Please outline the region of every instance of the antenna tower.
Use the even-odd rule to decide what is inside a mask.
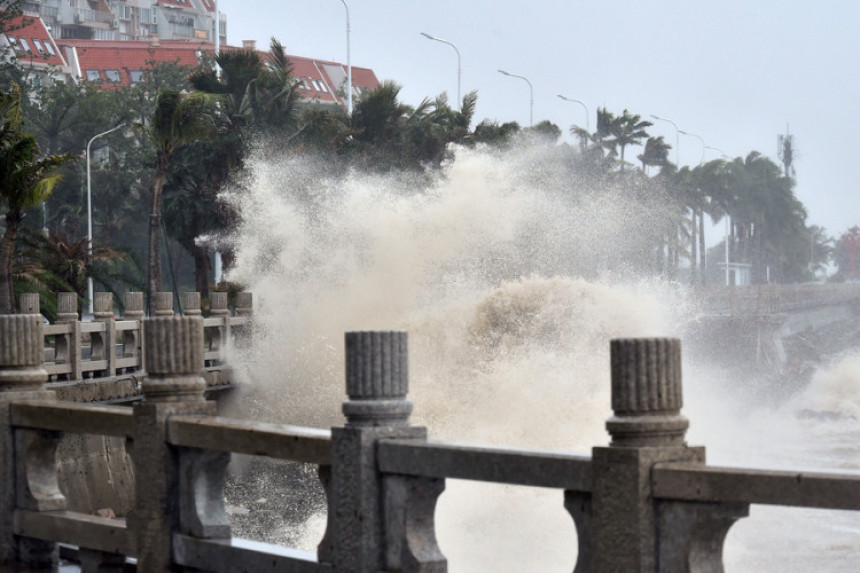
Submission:
[[[786,135],[778,135],[778,156],[784,167],[784,177],[796,177],[796,172],[793,165],[794,151],[793,138],[790,134],[788,124],[786,125]]]

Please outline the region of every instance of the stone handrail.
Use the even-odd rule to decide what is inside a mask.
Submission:
[[[700,299],[703,311],[710,314],[733,316],[761,316],[778,314],[816,307],[860,301],[860,283],[807,283],[805,284],[781,284],[723,287],[710,287],[699,289],[696,294]]]
[[[0,345],[0,513],[0,562],[45,567],[56,561],[56,542],[78,545],[84,571],[121,566],[125,556],[137,556],[139,572],[173,571],[185,566],[206,571],[252,570],[374,572],[378,571],[445,572],[448,564],[436,542],[434,520],[436,503],[448,477],[564,490],[564,507],[576,522],[578,554],[576,571],[722,571],[722,543],[731,524],[748,514],[749,503],[860,510],[860,476],[819,474],[710,467],[704,463],[704,448],[686,445],[687,420],[680,415],[682,400],[679,341],[672,339],[631,339],[611,341],[613,415],[606,423],[612,443],[592,448],[591,456],[517,449],[480,447],[428,441],[426,428],[411,426],[405,332],[353,332],[346,335],[346,379],[345,424],[330,431],[222,418],[203,394],[203,320],[196,316],[151,318],[144,325],[148,343],[144,400],[131,408],[63,403],[43,387],[47,376],[41,365],[42,322],[35,315],[0,315],[0,341],[12,337],[24,343]],[[232,452],[294,460],[318,465],[328,502],[327,530],[315,554],[232,538],[223,492],[227,465]],[[105,434],[129,439],[135,468],[135,507],[127,522],[67,511],[58,487],[54,455],[62,432]]]
[[[45,325],[43,330],[46,341],[46,360],[44,367],[49,376],[49,381],[69,383],[82,382],[91,383],[103,381],[112,386],[97,395],[92,392],[81,391],[82,400],[103,399],[119,401],[135,398],[137,394],[135,384],[113,378],[131,374],[142,375],[144,354],[142,328],[144,317],[142,292],[128,292],[125,296],[125,316],[115,318],[113,295],[109,293],[95,293],[93,322],[79,322],[77,294],[69,292],[58,294],[58,319],[55,324]],[[239,293],[234,315],[228,310],[227,292],[212,293],[212,316],[204,320],[206,347],[204,356],[207,368],[218,369],[223,367],[223,355],[228,339],[239,336],[250,320],[252,301],[251,293]],[[185,292],[183,314],[190,316],[201,316],[201,301],[199,293]],[[162,316],[173,316],[173,293],[159,293],[155,315]],[[39,300],[37,295],[23,294],[21,308],[32,314],[39,314]],[[211,384],[218,387],[220,380],[215,379]]]

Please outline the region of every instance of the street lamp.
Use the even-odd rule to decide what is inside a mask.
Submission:
[[[720,153],[721,154],[721,158],[726,159],[731,159],[724,151],[718,148],[709,146],[705,146],[704,149],[716,151]]]
[[[670,123],[675,129],[676,135],[676,165],[680,170],[679,157],[679,130],[677,125],[671,120],[654,115],[651,115],[652,118]]]
[[[577,103],[581,105],[585,109],[586,119],[586,131],[590,133],[589,122],[589,114],[587,106],[582,102],[578,100],[570,98],[564,96],[559,94],[557,97],[565,101]]]
[[[443,39],[438,38],[424,32],[420,32],[420,34],[428,39],[446,44],[452,47],[455,51],[457,55],[458,64],[457,79],[458,84],[457,93],[457,101],[460,102],[461,100],[461,56],[459,51],[455,45],[451,42]]]
[[[93,141],[98,138],[111,133],[125,126],[124,123],[111,129],[93,136],[88,142],[86,146],[87,185],[87,200],[88,230],[87,234],[88,244],[88,256],[91,261],[92,258],[92,244],[93,240],[92,225],[92,211],[91,188],[91,157],[90,148]],[[91,275],[88,279],[88,286],[89,314],[93,315],[93,281]]]
[[[693,137],[698,138],[701,143],[702,147],[702,152],[700,162],[700,164],[704,163],[706,146],[704,141],[702,137],[698,135],[681,130],[678,131],[678,133]]]
[[[348,113],[351,117],[353,109],[352,86],[352,73],[350,49],[350,35],[351,27],[350,29],[349,9],[345,0],[341,0],[346,11],[346,28],[347,50],[347,105]]]
[[[512,77],[524,80],[529,86],[530,90],[530,126],[533,126],[533,88],[531,83],[526,77],[510,73],[506,71],[499,69],[498,72],[506,76]]]

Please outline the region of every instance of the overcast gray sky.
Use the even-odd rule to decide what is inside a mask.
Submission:
[[[352,65],[372,68],[380,80],[391,79],[402,85],[401,100],[412,105],[446,90],[453,100],[457,90],[457,58],[452,47],[421,37],[421,31],[455,43],[462,57],[462,92],[478,89],[477,122],[484,118],[529,124],[529,87],[524,81],[499,74],[498,69],[529,78],[534,88],[534,122],[548,118],[566,132],[572,123],[585,124],[585,111],[578,104],[562,101],[557,94],[585,102],[593,130],[598,106],[617,114],[626,108],[648,119],[651,114],[673,120],[681,130],[700,136],[707,146],[718,148],[733,158],[755,149],[777,160],[777,137],[789,125],[796,149],[797,194],[808,208],[810,224],[823,225],[833,236],[860,222],[856,167],[860,160],[860,82],[858,76],[860,2],[845,0],[820,2],[783,0],[728,1],[514,0],[349,0]],[[238,45],[245,39],[256,39],[265,48],[273,35],[293,54],[346,62],[346,18],[341,0],[218,0],[228,23],[228,43]],[[702,144],[696,137],[680,135],[679,156],[681,165],[696,165],[702,157]],[[675,129],[668,123],[655,120],[650,132],[675,145]],[[706,149],[706,160],[718,158],[721,153]]]

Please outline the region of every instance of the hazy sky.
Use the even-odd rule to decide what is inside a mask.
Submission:
[[[784,0],[727,1],[513,0],[347,0],[350,12],[352,65],[372,68],[380,80],[391,79],[402,85],[401,100],[412,105],[445,91],[455,100],[457,88],[457,60],[454,48],[422,37],[420,31],[455,43],[462,57],[462,93],[478,89],[477,118],[529,123],[529,84],[497,73],[498,68],[529,78],[534,89],[534,122],[549,119],[567,132],[571,124],[585,125],[584,107],[558,99],[557,93],[585,103],[593,131],[598,106],[617,114],[627,109],[655,122],[649,131],[675,146],[676,132],[670,123],[650,119],[651,114],[672,120],[683,131],[700,136],[707,146],[719,148],[732,158],[756,149],[777,161],[777,136],[790,128],[796,147],[797,194],[808,208],[810,224],[823,225],[833,236],[860,222],[856,167],[860,160],[860,75],[857,68],[860,44],[860,2],[846,0],[821,2]],[[256,39],[264,49],[273,35],[285,45],[288,53],[346,62],[346,18],[341,0],[218,0],[228,23],[228,43],[238,45],[245,39]],[[702,143],[696,137],[680,134],[680,165],[696,165],[702,157]],[[706,149],[706,161],[721,157],[719,152]]]

